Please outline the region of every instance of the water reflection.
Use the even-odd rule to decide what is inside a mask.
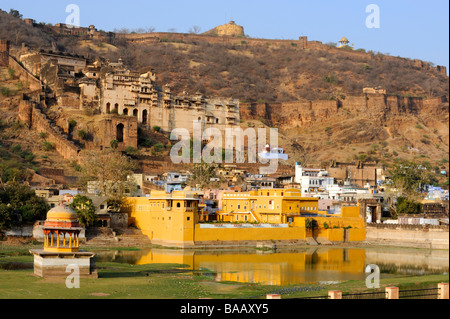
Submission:
[[[398,274],[405,274],[412,275],[448,272],[449,264],[449,258],[448,251],[431,251],[400,249],[371,249],[349,248],[313,248],[293,251],[263,252],[254,250],[240,251],[191,251],[164,249],[151,249],[135,251],[110,251],[97,253],[97,262],[110,261],[133,264],[172,263],[189,265],[189,269],[195,270],[208,269],[215,273],[214,277],[216,281],[232,281],[273,285],[308,284],[349,280],[365,280],[365,266],[369,264],[375,264],[379,266],[383,277]]]

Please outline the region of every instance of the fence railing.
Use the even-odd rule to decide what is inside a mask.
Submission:
[[[386,299],[386,291],[376,291],[378,292],[360,293],[346,294],[342,294],[342,298],[340,299]]]
[[[288,298],[291,299],[449,299],[449,283],[440,283],[434,288],[428,288],[404,290],[401,290],[397,287],[386,287],[385,290],[381,291],[358,293],[350,293],[342,294],[342,291],[328,291],[328,295],[314,296],[295,298]],[[267,299],[281,299],[281,295],[267,295]]]
[[[405,299],[409,298],[414,299],[439,299],[440,291],[441,288],[430,288],[426,289],[422,289],[404,290],[400,290],[399,293],[399,299]]]

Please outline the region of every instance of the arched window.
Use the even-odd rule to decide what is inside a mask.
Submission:
[[[182,207],[180,206],[182,205],[178,202],[176,206],[178,208]]]
[[[133,111],[133,116],[138,116],[138,111],[139,110],[135,109]]]
[[[117,125],[116,130],[116,138],[118,142],[123,142],[124,125],[121,123]]]
[[[106,113],[110,113],[111,111],[111,104],[108,102],[106,105]]]
[[[142,122],[143,124],[147,124],[147,120],[148,114],[147,110],[143,110],[142,115]]]
[[[124,108],[123,113],[124,115],[128,115],[128,109],[126,108]]]

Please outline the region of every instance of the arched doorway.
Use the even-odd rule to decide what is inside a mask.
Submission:
[[[133,116],[137,116],[136,117],[138,116],[138,111],[139,110],[135,109],[133,111]]]
[[[128,109],[126,108],[124,108],[123,113],[124,115],[128,115]]]
[[[106,105],[106,113],[108,113],[108,115],[111,111],[111,104],[108,102]]]
[[[147,119],[148,115],[147,110],[143,110],[142,115],[142,122],[143,124],[147,124]]]
[[[118,142],[123,142],[124,125],[121,123],[117,125],[116,130],[116,138]]]

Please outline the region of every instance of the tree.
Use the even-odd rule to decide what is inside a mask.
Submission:
[[[433,179],[431,172],[415,162],[403,160],[395,163],[388,171],[389,181],[386,186],[385,197],[385,201],[388,206],[392,217],[396,218],[399,213],[405,213],[415,211],[421,211],[417,205],[419,200],[423,198],[421,191],[423,190],[424,186],[430,184]]]
[[[45,219],[46,214],[49,209],[49,206],[43,198],[37,196],[33,190],[27,186],[14,181],[9,182],[1,185],[0,192],[0,229],[7,229],[15,226],[19,226],[24,223],[31,223],[37,220]]]
[[[200,33],[201,29],[199,26],[195,25],[193,26],[191,26],[193,27],[189,29],[189,33],[193,34],[197,34]]]
[[[414,162],[405,160],[395,163],[388,171],[388,175],[390,180],[389,187],[395,188],[398,192],[400,194],[412,199],[417,199],[421,197],[421,191],[423,190],[424,186],[430,184],[432,180],[432,176],[429,170]]]
[[[396,211],[397,215],[400,214],[418,214],[422,213],[422,205],[419,201],[411,200],[405,197],[398,197],[397,200],[396,206],[397,210]]]
[[[10,15],[16,18],[22,19],[23,15],[22,14],[21,15],[19,11],[11,8],[9,12]]]
[[[97,220],[97,216],[95,212],[95,207],[92,200],[88,197],[83,195],[77,195],[69,206],[77,213],[80,224],[81,224],[87,227],[95,225]]]
[[[87,153],[81,165],[81,183],[83,188],[87,190],[88,182],[92,182],[100,194],[107,197],[110,200],[116,200],[120,201],[126,192],[133,190],[135,186],[135,182],[129,178],[137,167],[136,163],[124,155],[123,155],[118,150],[111,150],[95,151],[91,151]]]
[[[217,165],[215,164],[211,164],[203,162],[201,163],[197,163],[193,165],[193,174],[191,178],[189,183],[192,187],[196,187],[205,188],[210,186],[213,182],[211,182],[211,178],[215,178],[216,176],[216,171]]]

